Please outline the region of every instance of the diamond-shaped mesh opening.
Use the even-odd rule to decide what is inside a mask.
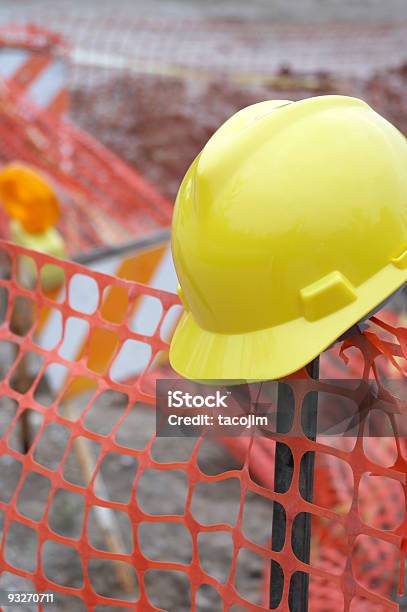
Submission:
[[[324,491],[325,495],[321,499],[321,505],[329,510],[335,510],[341,513],[345,513],[349,512],[352,502],[354,494],[354,489],[353,474],[351,466],[344,460],[332,454],[328,454],[316,452],[314,455],[316,465],[320,466],[321,472],[329,475],[337,480],[335,495],[329,496],[329,490]],[[314,481],[314,497],[315,501],[320,498],[318,488],[320,483]],[[306,468],[307,452],[301,458],[301,469],[303,472]],[[306,500],[306,492],[300,482],[300,495]],[[338,503],[338,498],[340,498],[340,506]]]
[[[312,597],[316,604],[323,608],[331,609],[340,612],[344,612],[344,595],[338,583],[333,581],[328,578],[314,575],[310,577],[309,589]],[[359,598],[354,598],[359,601],[358,606],[355,608],[360,611],[365,608],[359,606],[361,602]]]
[[[372,527],[383,530],[395,530],[402,524],[405,518],[405,494],[401,483],[389,477],[372,474],[363,474],[359,484],[358,506],[360,519],[366,524]],[[386,490],[386,497],[381,497],[379,493]]]
[[[385,542],[380,538],[364,534],[359,534],[354,542],[352,560],[352,567],[355,580],[366,588],[372,589],[372,581],[377,590],[384,592],[386,583],[389,578],[389,572],[393,570],[396,572],[399,568],[399,561],[397,558],[397,549],[395,545],[389,542]],[[372,576],[368,576],[364,570],[365,564],[371,563],[371,568]]]
[[[83,583],[83,575],[82,564],[78,550],[73,547],[51,540],[46,540],[42,547],[42,564],[45,577],[61,586],[73,588],[80,588]],[[65,568],[69,568],[68,573]]]
[[[388,468],[394,465],[397,459],[398,451],[396,438],[392,435],[387,435],[379,439],[374,436],[369,435],[363,439],[363,449],[366,457],[376,465]],[[377,416],[380,420],[380,425],[384,432],[388,432],[391,425],[390,416],[380,411],[374,410],[367,417],[366,427],[369,427],[369,422],[373,419],[377,424]],[[402,451],[404,445],[402,443],[400,450]]]
[[[99,302],[99,290],[98,285],[94,278],[85,274],[77,273],[71,277],[69,284],[69,303],[72,308],[80,313],[90,315],[96,312]]]
[[[69,538],[78,539],[81,535],[83,527],[85,506],[85,500],[83,495],[66,489],[59,488],[53,494],[49,508],[48,515],[48,524],[51,530],[58,534]]]
[[[17,411],[18,405],[17,401],[6,396],[0,397],[0,436],[4,436],[9,429],[15,416]]]
[[[218,529],[216,531],[200,532],[198,536],[198,542],[200,562],[205,572],[221,583],[225,583],[230,574],[234,555],[234,550],[232,533]]]
[[[36,286],[38,271],[35,259],[29,256],[25,255],[18,258],[18,273],[16,277],[17,282],[20,287],[27,289],[31,289]]]
[[[22,463],[13,457],[7,454],[0,456],[0,502],[9,503],[14,494],[22,472]]]
[[[63,337],[61,333],[62,342],[59,346],[58,353],[60,357],[69,360],[76,360],[81,354],[82,349],[85,347],[89,336],[89,331],[90,327],[88,321],[84,320],[79,317],[70,316],[65,321]],[[54,339],[60,341],[58,337]],[[54,335],[56,335],[53,327]],[[40,335],[43,337],[44,333]]]
[[[96,396],[87,410],[84,419],[84,424],[87,429],[101,435],[108,436],[122,418],[126,410],[128,403],[128,396],[126,394],[111,390],[106,390]],[[126,427],[132,435],[132,429],[126,426]]]
[[[130,319],[129,326],[132,331],[144,335],[151,336],[156,332],[163,315],[163,309],[160,299],[150,296],[143,296],[135,312]]]
[[[103,296],[103,304],[101,310],[101,316],[107,321],[112,323],[119,324],[125,321],[127,317],[129,305],[128,289],[124,287],[110,286],[104,289]]]
[[[8,294],[8,290],[4,287],[0,287],[0,325],[3,325],[7,319],[7,310],[9,303]]]
[[[284,508],[278,502],[274,502],[266,497],[249,490],[246,495],[243,511],[242,524],[242,529],[246,538],[258,545],[268,547],[271,536],[271,529],[272,523],[269,519],[272,517],[275,507],[278,506],[280,511],[284,514]],[[280,538],[283,544],[285,537],[285,529]],[[264,527],[269,520],[269,531]],[[272,549],[276,550],[275,545]]]
[[[25,296],[16,295],[13,304],[13,309],[10,322],[10,331],[17,336],[26,336],[33,327],[36,315],[35,310],[35,302],[31,299]]]
[[[242,469],[244,461],[243,457],[239,457],[237,453],[222,447],[216,441],[204,436],[199,442],[197,458],[198,466],[202,473],[208,476],[215,476],[224,473],[233,469]]]
[[[170,470],[146,469],[143,473],[135,493],[141,509],[146,513],[153,515],[168,515],[166,514],[180,515],[184,514],[188,491],[188,485],[186,476],[184,472],[180,470]],[[170,488],[178,493],[170,497],[167,493]]]
[[[11,275],[12,271],[12,267],[15,261],[13,257],[8,250],[7,245],[5,245],[0,247],[0,264],[2,272],[2,276],[7,279]]]
[[[88,566],[89,580],[95,592],[105,597],[112,597],[112,594],[119,596],[124,594],[120,585],[124,583],[127,586],[125,595],[127,600],[134,601],[138,599],[139,595],[139,586],[137,576],[133,567],[129,564],[122,561],[97,557],[92,557],[89,561]]]
[[[16,361],[19,353],[19,348],[17,343],[7,340],[0,340],[0,350],[2,355],[2,359],[0,365],[0,380],[4,379],[8,376]]]
[[[196,445],[196,441],[192,438],[179,438],[177,446],[170,442],[165,438],[155,437],[151,449],[151,454],[153,459],[161,463],[186,462],[190,459]],[[155,421],[154,423],[154,431],[155,429]]]
[[[36,381],[42,370],[44,361],[44,357],[36,352],[30,352],[24,353],[20,350],[17,358],[13,365],[13,368],[9,384],[11,389],[21,394],[26,394],[34,385],[38,389],[39,384]]]
[[[140,374],[145,370],[150,362],[152,352],[149,344],[135,340],[126,340],[121,347],[112,365],[110,372],[110,377],[113,382],[122,382],[127,379],[131,379]]]
[[[184,525],[174,522],[144,522],[139,525],[138,536],[139,544],[144,555],[155,561],[163,561],[167,562],[189,564],[192,560],[192,543],[191,536],[188,530]]]
[[[107,453],[104,457],[100,466],[97,478],[95,482],[95,494],[102,499],[120,503],[129,503],[133,487],[134,480],[137,472],[138,464],[137,460],[134,456],[122,453]]]
[[[63,386],[64,391],[61,397],[61,401],[56,408],[57,412],[66,419],[72,421],[76,421],[81,416],[85,409],[91,405],[93,398],[97,395],[98,384],[94,377],[86,376],[77,376],[71,375],[63,379]],[[61,395],[59,387],[57,387],[59,395]]]
[[[34,460],[45,467],[54,471],[58,469],[65,452],[70,436],[69,429],[63,425],[51,422],[43,431],[41,436],[36,445],[34,451]]]
[[[273,609],[277,608],[281,604],[283,595],[284,581],[284,573],[283,569],[279,563],[275,559],[271,559],[270,568],[266,566],[266,571],[270,571],[270,581],[272,581],[273,586],[270,590],[270,597],[266,597],[269,601],[269,607]],[[258,560],[256,557],[252,557],[253,561],[258,565]],[[255,576],[259,570],[254,569]]]
[[[4,557],[7,562],[17,568],[31,573],[35,571],[37,566],[38,534],[36,530],[18,521],[12,521],[8,528],[6,537]],[[24,551],[15,546],[15,541],[24,541]]]
[[[221,596],[219,592],[213,587],[207,584],[204,584],[197,590],[196,594],[195,603],[197,612],[205,612],[210,610],[212,612],[223,612],[223,605]]]
[[[35,387],[34,394],[34,399],[45,407],[51,407],[60,393],[60,387],[67,376],[69,371],[67,366],[60,363],[49,363],[43,371]],[[53,386],[49,385],[52,380]]]
[[[35,591],[35,588],[33,582],[27,578],[19,575],[10,571],[4,571],[0,577],[0,589],[6,592],[15,591],[21,591],[26,592]]]
[[[11,448],[17,451],[24,452],[28,452],[33,444],[43,423],[43,416],[36,411],[31,409],[25,409],[20,415],[13,429],[8,438],[8,443]]]
[[[36,317],[35,324],[35,332],[33,338],[35,344],[48,351],[54,350],[61,342],[63,337],[64,324],[62,314],[59,310],[48,306],[43,306]]]
[[[148,570],[145,578],[146,588],[151,604],[159,608],[165,609],[169,612],[176,612],[181,609],[190,609],[191,603],[191,589],[189,580],[187,575],[183,572],[175,570],[157,570]],[[174,593],[170,606],[168,604],[168,592]]]
[[[259,593],[260,591],[259,586],[260,586],[263,570],[264,561],[262,557],[246,548],[241,548],[238,554],[234,579],[236,587],[240,595],[249,602],[256,604],[260,603]]]
[[[66,458],[63,469],[63,476],[68,482],[81,487],[85,487],[89,486],[96,468],[97,461],[100,451],[101,445],[89,438],[84,436],[76,436],[72,441],[68,455]]]
[[[65,285],[65,271],[62,265],[58,265],[55,263],[45,263],[40,269],[39,275],[40,277],[40,286],[43,294],[46,295],[49,293],[50,288],[60,287]]]
[[[155,427],[156,423],[154,411],[148,406],[141,403],[136,403],[127,410],[124,418],[121,422],[116,430],[115,439],[120,446],[136,450],[143,450],[151,441],[152,437],[155,432]]]
[[[87,357],[87,367],[92,371],[100,375],[105,375],[108,369],[108,364],[106,360],[111,356],[116,354],[116,353],[119,348],[119,340],[114,331],[100,327],[95,327],[90,333],[84,352]]]
[[[17,503],[17,510],[23,515],[35,521],[40,521],[44,514],[49,502],[49,496],[51,485],[51,479],[37,472],[32,471],[27,474],[25,478],[22,486],[19,492]]]
[[[112,546],[110,530],[106,526],[114,526],[114,530],[113,537],[115,541],[114,546],[115,552],[119,554],[128,554],[132,553],[134,548],[132,524],[128,515],[126,512],[110,508],[106,506],[91,506],[88,516],[87,534],[90,545],[99,550],[110,552]]]
[[[206,525],[215,524],[229,524],[233,526],[237,520],[240,503],[241,488],[239,480],[235,478],[227,478],[214,482],[200,482],[195,486],[192,499],[191,510],[195,518],[201,523]],[[205,498],[207,503],[202,503]]]

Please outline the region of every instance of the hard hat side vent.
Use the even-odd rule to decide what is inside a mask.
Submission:
[[[340,271],[334,271],[308,286],[300,290],[300,297],[302,304],[302,308],[305,318],[310,321],[315,321],[340,309],[355,301],[357,296],[352,284]]]
[[[401,253],[397,256],[392,258],[391,261],[393,265],[402,270],[407,268],[407,247],[404,247],[404,248]]]

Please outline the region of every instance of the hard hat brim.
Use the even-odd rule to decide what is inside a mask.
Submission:
[[[357,300],[336,312],[312,322],[302,317],[274,327],[241,334],[220,334],[203,329],[198,325],[189,311],[185,311],[175,331],[171,344],[169,356],[171,365],[174,370],[186,378],[196,380],[271,380],[285,377],[299,370],[329,347],[333,342],[370,312],[407,281],[407,269],[401,269],[393,264],[389,264],[357,289]]]

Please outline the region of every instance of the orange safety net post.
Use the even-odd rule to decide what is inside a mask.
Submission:
[[[259,611],[268,609],[262,598],[272,558],[284,573],[284,589],[277,609],[286,611],[291,578],[298,571],[310,573],[310,610],[398,610],[394,592],[402,592],[407,521],[405,509],[407,459],[405,441],[396,434],[385,438],[308,439],[301,431],[301,409],[306,383],[319,394],[322,409],[331,405],[323,394],[336,393],[332,380],[307,381],[306,373],[285,382],[293,388],[294,426],[287,435],[270,433],[267,438],[220,439],[216,455],[208,439],[156,438],[154,406],[154,367],[161,351],[168,350],[166,320],[170,309],[180,307],[177,296],[97,272],[2,241],[0,293],[2,319],[0,329],[1,380],[0,443],[0,512],[3,528],[0,550],[0,588],[54,592],[59,610],[135,609],[144,612],[163,610]],[[406,329],[375,319],[369,332],[346,342],[330,356],[344,380],[347,368],[362,379],[376,377],[379,389],[396,413],[404,411],[407,400],[398,397],[382,382],[385,369],[400,381],[406,376]],[[273,491],[273,453],[277,439],[289,445],[293,458],[293,477],[289,489],[281,494]],[[310,564],[302,563],[293,550],[290,535],[295,518],[304,511],[312,515],[312,547]],[[90,369],[88,359],[93,334],[103,328],[117,345],[107,369]],[[160,303],[156,329],[133,329],[129,321],[133,302],[142,298]],[[317,454],[313,503],[306,502],[297,486],[302,458],[309,450]],[[63,347],[73,320],[87,328],[87,346],[75,362],[66,358]],[[53,300],[41,290],[41,268],[57,265],[65,274],[65,290]],[[127,354],[129,344],[136,344],[145,358],[144,369],[121,381],[115,364]],[[103,294],[113,286],[127,295],[128,308],[121,319],[102,315]],[[35,332],[44,307],[51,310],[60,328],[59,341],[40,345]],[[286,512],[286,531],[282,550],[273,551],[270,543],[273,502],[281,504]],[[121,533],[121,549],[114,551],[99,538],[105,516],[114,516]],[[17,432],[22,414],[28,411],[35,430],[27,453],[19,448]],[[31,258],[37,271],[36,285],[30,288],[17,277],[17,262],[22,256]],[[94,289],[93,303],[77,301],[71,288],[78,274]],[[69,389],[80,377],[91,381],[90,390],[69,404]],[[94,463],[83,470],[75,453],[79,439],[88,449]],[[121,592],[114,581],[116,567],[126,568],[131,591]],[[29,375],[24,388],[16,384],[16,372],[22,359],[27,360]],[[15,325],[16,310],[29,312],[25,325]],[[225,447],[236,457],[224,466]],[[333,378],[331,366],[326,366],[325,378]],[[167,377],[175,376],[169,369],[158,372]]]

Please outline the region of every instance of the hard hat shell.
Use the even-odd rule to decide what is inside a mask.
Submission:
[[[0,174],[0,198],[6,211],[11,218],[20,222],[26,232],[35,234],[43,232],[57,223],[59,216],[59,203],[54,189],[42,173],[24,163],[14,162],[1,169]]]
[[[64,241],[62,237],[56,228],[51,227],[43,232],[32,233],[25,231],[19,221],[13,219],[11,222],[11,238],[15,243],[34,250],[63,259],[67,259],[67,253]],[[52,291],[63,286],[65,279],[65,275],[63,269],[56,265],[43,265],[39,273],[41,286],[44,291]],[[32,258],[21,254],[18,259],[19,274],[23,274],[30,286],[34,286],[36,281],[37,269],[36,265]]]
[[[174,212],[172,232],[172,250],[185,310],[171,342],[170,361],[175,370],[189,378],[203,380],[241,379],[262,380],[279,378],[297,371],[323,351],[344,332],[371,311],[407,280],[407,141],[398,130],[361,100],[342,96],[322,96],[291,103],[287,101],[268,101],[253,105],[237,113],[214,134],[189,169],[179,190]]]

